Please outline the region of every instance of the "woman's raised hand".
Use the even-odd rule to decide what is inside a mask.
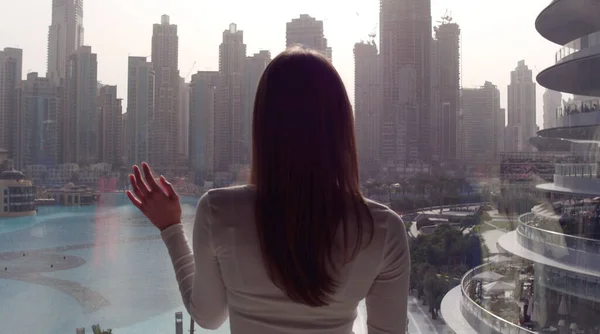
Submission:
[[[155,226],[162,231],[170,226],[181,222],[181,215],[182,211],[178,196],[173,187],[162,175],[160,178],[160,186],[156,181],[147,163],[143,162],[142,165],[144,175],[140,172],[140,168],[136,165],[133,166],[133,173],[129,177],[133,192],[128,190],[126,193],[130,200],[152,223]]]

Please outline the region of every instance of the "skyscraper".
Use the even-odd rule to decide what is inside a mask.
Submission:
[[[244,78],[243,96],[244,112],[244,129],[242,139],[245,145],[244,149],[246,153],[248,163],[250,163],[252,151],[252,132],[251,128],[255,97],[257,90],[259,81],[266,67],[271,60],[271,53],[266,50],[261,50],[260,52],[246,58]]]
[[[117,97],[117,86],[105,85],[99,89],[98,93],[99,131],[99,161],[120,165],[122,161],[123,156],[121,139],[122,133],[122,100]]]
[[[498,148],[502,146],[498,142],[503,139],[497,137],[497,132],[500,127],[497,124],[500,118],[499,114],[503,114],[500,108],[500,94],[498,88],[490,82],[485,82],[484,86],[477,88],[462,88],[461,95],[462,123],[461,128],[462,134],[461,138],[462,142],[463,154],[462,159],[467,162],[473,164],[488,164],[493,163],[495,158],[499,155]]]
[[[99,154],[97,104],[97,91],[98,87],[97,76],[97,55],[93,53],[90,46],[82,46],[69,57],[66,81],[67,92],[65,113],[63,113],[62,126],[63,161],[75,163],[95,163],[99,161]]]
[[[220,77],[217,89],[217,103],[215,113],[215,167],[217,171],[226,172],[246,163],[248,156],[244,148],[248,145],[242,141],[245,127],[244,120],[243,91],[243,79],[246,56],[246,46],[243,41],[243,31],[237,29],[237,25],[233,23],[223,33],[223,41],[219,48],[219,69]]]
[[[128,143],[129,133],[128,112],[127,114],[127,110],[125,113],[122,113],[121,118],[122,118],[121,123],[122,121],[121,141],[123,156],[123,162],[126,167],[131,166],[128,161],[130,161],[128,156],[129,148],[132,145]]]
[[[366,42],[356,43],[354,47],[355,71],[355,87],[354,104],[355,128],[358,150],[358,158],[361,175],[370,175],[378,170],[379,154],[379,135],[381,104],[381,71],[380,56],[374,41]]]
[[[201,184],[213,174],[214,161],[215,119],[215,103],[219,78],[219,72],[213,71],[200,71],[193,75],[190,82],[189,131],[189,153],[190,169],[194,176],[193,179],[196,184]]]
[[[442,24],[434,28],[435,36],[432,47],[433,51],[432,68],[432,104],[431,108],[432,138],[432,155],[441,161],[450,161],[458,159],[459,127],[460,83],[460,29],[457,23],[453,23],[446,16]]]
[[[16,127],[17,117],[17,89],[21,82],[22,74],[22,64],[23,50],[15,48],[6,48],[0,51],[0,148],[8,150],[9,159],[14,159],[18,149],[17,144],[14,139],[14,132]]]
[[[496,113],[496,117],[494,127],[495,148],[494,155],[496,157],[500,156],[501,153],[506,151],[505,148],[506,136],[505,132],[506,120],[506,108],[500,108],[498,113]]]
[[[430,97],[431,83],[430,79],[431,35],[431,7],[430,0],[380,0],[380,43],[383,71],[383,89],[381,123],[380,158],[383,165],[392,166],[418,160],[427,162],[431,159],[430,122]]]
[[[508,87],[508,124],[511,134],[510,147],[506,147],[505,150],[524,152],[532,151],[533,147],[529,142],[529,138],[536,136],[536,85],[532,77],[532,72],[525,63],[525,60],[520,60],[515,70],[511,72],[511,81]]]
[[[177,128],[177,153],[178,155],[187,157],[189,149],[189,121],[190,85],[185,82],[185,78],[180,78],[179,87],[179,105],[177,121],[178,121]]]
[[[160,24],[154,24],[152,40],[152,62],[155,75],[155,107],[150,115],[150,133],[153,135],[149,137],[149,161],[157,171],[167,171],[175,165],[177,154],[177,122],[179,103],[179,93],[180,79],[178,67],[178,43],[177,26],[169,23],[169,16],[163,14]]]
[[[546,129],[556,127],[556,122],[557,116],[556,112],[557,108],[561,106],[562,102],[562,93],[555,91],[547,89],[543,95],[543,128]]]
[[[146,57],[129,57],[128,62],[128,82],[127,105],[127,138],[125,146],[125,152],[126,160],[128,165],[138,164],[149,159],[149,136],[150,116],[154,114],[155,102],[155,74],[152,63],[148,62]]]
[[[301,14],[299,18],[296,18],[286,24],[286,47],[297,45],[307,48],[313,49],[321,53],[331,60],[332,58],[332,49],[327,44],[327,40],[324,35],[323,21],[319,21],[307,14]]]
[[[67,75],[66,69],[69,56],[84,44],[83,13],[83,0],[52,0],[52,15],[51,24],[49,27],[47,56],[47,77],[52,80],[57,84]]]
[[[14,162],[16,168],[21,169],[28,165],[53,165],[59,163],[60,153],[60,118],[62,110],[64,94],[61,87],[57,86],[53,81],[43,77],[38,77],[38,73],[32,72],[27,75],[27,79],[22,82],[19,89],[19,107],[13,140],[17,141]]]

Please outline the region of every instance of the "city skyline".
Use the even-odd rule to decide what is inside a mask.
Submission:
[[[315,213],[326,212],[351,190],[357,204],[367,203],[366,211],[342,205],[340,215],[353,221],[364,212],[372,222],[359,220],[355,235],[367,235],[372,224],[375,244],[354,254],[366,263],[381,264],[370,276],[377,283],[388,277],[403,287],[394,303],[377,307],[372,292],[347,284],[335,295],[365,298],[344,313],[347,321],[308,322],[314,330],[338,327],[365,334],[375,327],[404,333],[463,334],[492,333],[593,333],[600,329],[600,207],[600,80],[595,74],[600,67],[600,0],[487,1],[473,0],[307,0],[282,4],[273,0],[215,2],[147,0],[1,0],[7,9],[0,14],[0,113],[0,260],[5,312],[0,312],[4,330],[13,333],[64,333],[103,332],[130,333],[157,332],[182,334],[189,319],[190,332],[225,334],[246,327],[241,319],[224,311],[214,317],[190,306],[189,287],[163,266],[170,253],[177,277],[181,279],[180,258],[152,227],[187,235],[205,228],[214,260],[205,268],[196,260],[195,275],[235,266],[261,249],[253,230],[252,210],[261,206],[262,176],[292,176],[266,187],[310,194],[279,203],[284,213],[293,207],[303,218],[292,227],[315,234]],[[232,291],[231,278],[264,275],[250,258],[255,273],[225,270],[209,289],[237,293],[241,303],[264,295],[277,302],[244,313],[258,333],[282,328],[303,332],[303,315],[316,316],[314,310],[302,313],[274,279],[257,294]],[[171,195],[163,204],[141,188],[139,165],[147,185],[162,184]],[[320,52],[328,60],[292,50],[276,61],[280,50],[298,45]],[[151,213],[153,206],[175,209],[170,220]],[[327,179],[333,184],[334,195],[322,197],[318,192]],[[323,248],[312,239],[300,238],[307,250]],[[346,85],[348,97],[325,83],[340,88],[337,72]],[[260,158],[265,156],[275,168],[266,172]],[[198,256],[198,233],[194,233],[193,252]],[[277,173],[277,166],[290,167],[291,173]],[[389,307],[402,311],[389,318]],[[382,295],[394,295],[395,287]]]
[[[353,47],[356,42],[367,39],[369,33],[378,27],[378,16],[379,6],[375,3],[363,3],[353,2],[340,7],[340,3],[322,4],[313,0],[301,5],[292,3],[289,8],[277,9],[277,15],[269,15],[268,20],[247,14],[257,12],[242,4],[233,11],[221,12],[225,9],[216,4],[214,18],[199,20],[203,15],[196,17],[184,14],[198,7],[189,0],[175,5],[159,5],[152,2],[138,15],[127,22],[117,22],[108,26],[99,18],[103,15],[86,16],[84,20],[85,34],[85,45],[91,45],[98,57],[98,78],[103,83],[124,87],[118,91],[126,106],[127,55],[150,55],[151,26],[161,14],[170,14],[172,23],[177,24],[181,38],[179,68],[181,75],[217,68],[220,31],[234,21],[240,30],[246,31],[247,55],[269,49],[274,56],[285,48],[285,23],[304,13],[324,22],[325,35],[335,52],[334,64],[339,70],[348,89],[349,95],[353,95]],[[500,88],[501,106],[506,108],[507,95],[506,90],[510,77],[509,73],[518,60],[525,59],[536,75],[541,68],[552,64],[556,46],[537,35],[531,23],[540,10],[545,6],[544,2],[519,4],[520,10],[509,25],[502,25],[503,34],[493,33],[499,27],[482,19],[475,18],[468,14],[482,5],[471,1],[433,1],[432,3],[432,26],[448,8],[461,27],[462,53],[462,87],[479,87],[486,81],[492,81]],[[47,34],[50,23],[51,1],[45,1],[40,6],[41,10],[34,12],[28,29],[16,29],[17,33],[0,32],[0,37],[7,42],[3,47],[23,47],[23,75],[28,72],[46,73]],[[97,13],[112,7],[86,1],[83,11]],[[111,10],[111,16],[118,17],[137,5],[135,0],[125,5]],[[537,124],[542,125],[542,90],[537,91]],[[3,24],[17,26],[24,23],[6,15]],[[496,7],[498,13],[508,12],[509,2]],[[517,48],[519,40],[528,40],[529,49]],[[27,6],[17,2],[15,11],[24,11]],[[118,33],[124,37],[116,38],[116,29],[125,28]],[[514,41],[508,38],[516,33],[519,37]]]

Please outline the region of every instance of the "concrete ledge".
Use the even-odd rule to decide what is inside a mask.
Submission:
[[[478,333],[468,322],[464,317],[461,311],[460,304],[462,298],[460,285],[448,291],[448,293],[443,298],[440,311],[446,323],[454,332],[462,334],[476,334]]]

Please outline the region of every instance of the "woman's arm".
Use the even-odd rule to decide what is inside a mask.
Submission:
[[[211,211],[208,192],[199,200],[194,224],[193,243],[194,253],[190,248],[182,224],[177,224],[169,227],[161,232],[161,236],[167,247],[172,261],[184,304],[191,317],[202,327],[208,329],[218,329],[228,317],[226,289],[223,283],[211,235]]]
[[[384,246],[381,272],[375,280],[366,298],[367,316],[368,334],[394,334],[405,333],[407,324],[407,309],[410,267],[410,257],[405,225],[397,214],[390,212],[387,230],[386,242]]]

